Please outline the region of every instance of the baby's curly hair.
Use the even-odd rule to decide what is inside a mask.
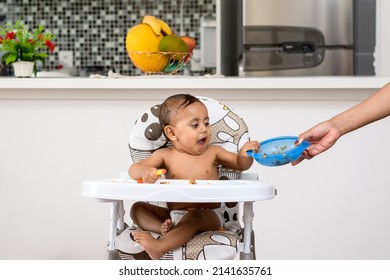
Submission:
[[[159,112],[159,119],[162,130],[164,131],[165,126],[170,125],[172,125],[172,121],[173,117],[177,114],[178,110],[183,109],[192,104],[196,102],[201,102],[198,98],[189,94],[177,94],[169,97],[161,104]]]

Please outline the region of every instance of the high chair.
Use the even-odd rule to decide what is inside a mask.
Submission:
[[[129,179],[127,174],[123,174],[119,178],[107,179],[100,181],[83,181],[82,196],[94,198],[98,201],[111,203],[110,226],[108,247],[106,259],[150,259],[142,247],[132,239],[131,231],[137,230],[136,224],[129,227],[124,223],[124,201],[145,201],[162,205],[166,202],[221,202],[225,207],[224,220],[225,218],[224,230],[204,232],[196,235],[186,244],[164,255],[161,259],[255,259],[255,247],[252,223],[254,215],[253,210],[253,202],[257,201],[273,199],[276,191],[273,185],[265,181],[259,180],[257,174],[240,172],[219,166],[220,180],[196,180],[197,185],[189,185],[187,180],[173,180],[161,179],[154,184],[140,184],[133,180]],[[198,97],[206,106],[209,113],[212,136],[210,144],[219,145],[232,152],[238,152],[241,146],[249,140],[248,128],[244,121],[226,106],[213,99],[202,97]],[[160,105],[154,105],[137,120],[130,136],[129,146],[131,158],[135,162],[148,157],[155,150],[170,144],[164,136],[158,120],[158,113]],[[243,228],[238,219],[240,207],[243,211]],[[156,233],[151,233],[156,239],[160,236]],[[242,206],[237,202],[243,202]]]

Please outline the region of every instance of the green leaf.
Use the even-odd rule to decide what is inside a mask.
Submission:
[[[49,55],[45,53],[36,53],[35,56],[37,59],[43,59],[47,57]]]
[[[37,77],[37,65],[35,61],[34,64],[33,68],[34,76]]]
[[[7,65],[16,61],[17,59],[17,54],[12,53],[8,53],[8,56],[6,58],[6,63]]]

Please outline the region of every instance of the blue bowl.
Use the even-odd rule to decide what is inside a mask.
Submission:
[[[309,141],[304,140],[300,145],[296,146],[295,143],[299,137],[293,136],[282,136],[273,138],[260,142],[260,148],[258,152],[248,151],[247,150],[247,154],[255,159],[259,164],[266,166],[278,166],[287,164],[292,162],[299,158],[299,157],[310,145]]]

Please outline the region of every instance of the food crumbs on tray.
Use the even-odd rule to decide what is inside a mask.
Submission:
[[[197,184],[196,180],[191,178],[188,180],[188,184]],[[166,181],[161,181],[158,183],[163,184],[170,184],[170,182]]]
[[[195,179],[190,178],[188,184],[197,184],[197,181],[196,183]]]

